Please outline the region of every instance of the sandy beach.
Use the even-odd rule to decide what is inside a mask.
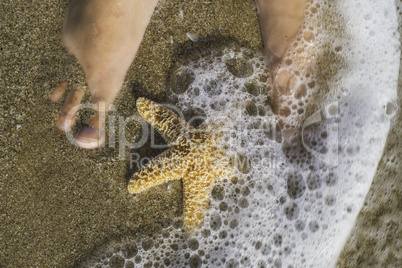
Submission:
[[[68,4],[68,0],[35,1],[8,0],[0,2],[0,91],[2,95],[0,105],[0,267],[75,267],[93,253],[101,245],[126,236],[139,237],[158,232],[182,215],[181,186],[179,182],[173,183],[170,191],[166,192],[163,186],[155,187],[145,194],[134,197],[127,192],[127,182],[137,168],[129,164],[129,149],[123,159],[119,158],[119,144],[92,151],[83,150],[71,144],[55,125],[62,104],[51,104],[48,99],[52,89],[62,81],[68,81],[70,86],[77,84],[85,85],[85,79],[81,68],[74,58],[63,48],[61,37],[63,18]],[[193,51],[223,44],[236,47],[245,47],[255,51],[263,51],[256,7],[252,1],[166,1],[159,6],[151,20],[135,60],[130,69],[118,100],[116,114],[130,116],[135,114],[135,100],[142,95],[158,101],[166,99],[166,86],[176,59]],[[338,262],[338,267],[401,267],[399,246],[401,202],[400,182],[401,166],[389,167],[384,159],[380,164],[370,191],[355,226]],[[402,163],[402,109],[399,108],[388,137],[383,159],[393,158],[396,163]],[[149,144],[137,151],[141,157],[156,156],[162,150],[151,150]],[[127,137],[134,139],[139,132],[135,126],[127,129]],[[189,32],[197,34],[201,38],[196,44],[186,37]],[[402,71],[399,77],[398,100],[402,103]],[[178,16],[181,9],[184,16]],[[159,143],[164,141],[158,136]]]

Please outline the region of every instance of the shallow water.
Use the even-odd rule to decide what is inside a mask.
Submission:
[[[166,232],[177,227],[180,231],[181,203],[181,183],[172,183],[169,189],[165,186],[155,188],[135,198],[127,194],[126,187],[127,180],[134,171],[130,169],[128,153],[123,161],[119,157],[118,142],[115,148],[108,147],[96,152],[88,152],[75,148],[54,126],[60,106],[53,106],[46,102],[50,89],[60,81],[83,82],[83,75],[73,58],[67,55],[61,46],[60,35],[62,20],[67,1],[30,2],[16,1],[1,2],[2,9],[1,26],[1,88],[4,97],[0,100],[1,110],[1,174],[0,187],[1,204],[0,211],[0,267],[72,267],[91,256],[103,245],[107,246],[132,239],[141,249],[163,247],[156,238],[153,242],[149,238],[149,234],[169,236]],[[174,60],[204,49],[214,39],[219,43],[233,43],[232,48],[245,47],[259,54],[262,50],[255,8],[248,2],[230,5],[225,1],[210,3],[199,3],[194,7],[187,3],[174,4],[167,1],[154,16],[124,88],[117,114],[125,116],[133,115],[135,97],[148,96],[160,101],[164,99],[164,89],[169,80]],[[402,149],[397,137],[400,132],[401,112],[400,108],[395,116],[392,134],[389,138],[387,150],[391,152],[382,163],[382,169],[377,178],[397,176],[399,165],[389,163],[400,163]],[[186,32],[197,32],[201,36],[214,36],[203,42],[193,43],[187,39]],[[187,247],[191,253],[197,242],[186,240],[183,236],[181,247]],[[345,256],[358,255],[359,247],[353,244],[346,250]],[[189,261],[196,264],[203,256],[199,248],[197,254],[189,256]],[[149,151],[146,147],[138,151],[143,156],[157,155],[159,151]],[[382,222],[372,226],[385,226],[387,217],[379,217]],[[364,226],[358,230],[362,233],[376,227]],[[347,260],[342,259],[341,266],[352,266]],[[373,213],[369,204],[365,208],[366,214]],[[383,203],[380,210],[384,211],[391,204]],[[373,250],[369,249],[362,254],[372,255]],[[391,230],[382,228],[384,237]],[[399,261],[391,258],[391,267]],[[218,205],[219,194],[212,203]],[[393,245],[386,244],[391,253]],[[224,216],[229,217],[234,214],[227,212]],[[390,198],[398,193],[391,191]],[[137,135],[135,127],[131,136]],[[224,18],[219,14],[228,14]],[[235,26],[228,29],[229,24]],[[393,215],[392,209],[388,214]]]

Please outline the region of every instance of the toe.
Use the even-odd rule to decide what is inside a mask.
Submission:
[[[284,69],[280,69],[282,70],[279,70],[276,76],[276,84],[279,90],[281,95],[291,95],[296,85],[297,81],[296,77],[288,70]]]
[[[65,82],[63,82],[54,89],[49,98],[52,103],[58,102],[64,94],[64,91],[65,93],[67,83]]]
[[[274,82],[274,86],[271,95],[271,105],[272,109],[275,114],[279,114],[283,116],[288,116],[290,111],[288,107],[282,107],[287,95],[288,96],[293,94],[298,83],[297,77],[290,71],[286,68],[281,68],[277,71],[273,71]]]
[[[64,104],[57,123],[57,127],[62,131],[67,132],[72,130],[70,129],[74,126],[76,119],[76,114],[79,109],[79,105],[85,93],[84,89],[80,87],[76,87],[70,92],[69,93]]]
[[[79,132],[76,138],[77,145],[85,149],[94,149],[98,148],[104,143],[105,139],[105,134],[103,130],[93,127],[88,127]]]
[[[85,149],[95,149],[99,147],[104,144],[105,140],[105,132],[104,127],[106,119],[106,112],[107,114],[106,106],[104,102],[100,102],[97,104],[93,105],[95,112],[95,116],[89,120],[90,126],[82,130],[77,134],[76,139],[77,144],[81,147]]]

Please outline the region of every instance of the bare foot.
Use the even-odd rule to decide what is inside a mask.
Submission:
[[[317,21],[310,13],[316,13],[319,4],[313,5],[313,1],[301,0],[256,0],[259,13],[262,34],[267,61],[273,85],[271,95],[271,104],[273,112],[278,115],[279,128],[285,143],[291,144],[298,139],[298,123],[293,121],[288,118],[292,111],[294,104],[294,100],[300,100],[307,96],[309,87],[306,82],[311,75],[311,67],[315,51],[314,41],[315,41],[314,31]],[[309,14],[308,20],[304,19],[304,14]]]
[[[92,97],[91,101],[95,110],[95,117],[90,120],[90,127],[82,130],[76,137],[77,144],[83,148],[90,149],[97,148],[104,142],[105,136],[104,125],[108,108],[115,100],[124,82],[125,76],[134,58],[139,47],[146,29],[158,0],[71,0],[68,8],[63,27],[63,41],[66,47],[78,60],[82,66],[85,73],[88,86]],[[57,123],[59,129],[66,132],[70,131],[75,122],[75,107],[80,104],[85,91],[80,87],[76,87],[67,97]],[[67,85],[63,83],[55,89],[51,97],[52,102],[60,99]]]
[[[281,58],[287,50],[289,43],[298,32],[303,21],[304,13],[306,5],[306,0],[256,0],[260,19],[260,24],[264,42],[266,54],[277,59]]]
[[[298,84],[297,74],[288,67],[293,63],[292,60],[285,62],[284,57],[290,43],[299,31],[303,21],[306,4],[306,0],[256,0],[260,19],[260,23],[264,44],[266,56],[273,80],[272,107],[274,113],[287,117],[290,111],[281,105],[283,100],[282,96],[293,94],[295,89]],[[304,60],[299,58],[299,60]]]

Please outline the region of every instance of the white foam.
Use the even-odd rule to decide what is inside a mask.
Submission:
[[[303,128],[305,145],[297,144],[286,148],[272,138],[272,130],[268,126],[275,126],[276,120],[267,103],[268,95],[265,90],[270,84],[262,55],[250,56],[246,49],[236,52],[226,49],[220,57],[207,56],[180,67],[184,72],[193,73],[194,80],[187,91],[177,94],[178,104],[182,110],[197,108],[205,113],[207,123],[219,120],[225,122],[229,130],[226,138],[231,153],[252,163],[249,167],[238,167],[237,180],[218,183],[200,233],[192,237],[187,237],[182,229],[171,226],[155,237],[151,248],[143,241],[137,241],[138,253],[134,256],[129,256],[122,250],[116,250],[113,254],[123,256],[127,265],[131,262],[145,264],[149,262],[175,266],[206,267],[330,267],[334,265],[352,227],[369,188],[381,155],[392,117],[396,112],[389,112],[390,104],[395,111],[400,48],[397,30],[397,18],[393,1],[357,1],[346,0],[331,4],[330,10],[338,8],[344,17],[347,38],[333,40],[333,49],[347,64],[338,74],[328,81],[329,91],[320,100],[315,111],[307,113],[297,111],[317,101],[313,98],[320,89],[318,85],[310,90],[302,103],[290,96],[296,107],[290,107],[291,113],[286,121]],[[325,33],[323,28],[316,27],[314,31],[317,54],[323,48],[324,38],[331,38],[332,33]],[[323,1],[313,1],[320,4],[317,15],[329,6]],[[240,62],[242,67],[231,71],[231,62]],[[312,79],[300,76],[299,83],[307,83]],[[111,256],[104,256],[103,264],[107,264]]]

